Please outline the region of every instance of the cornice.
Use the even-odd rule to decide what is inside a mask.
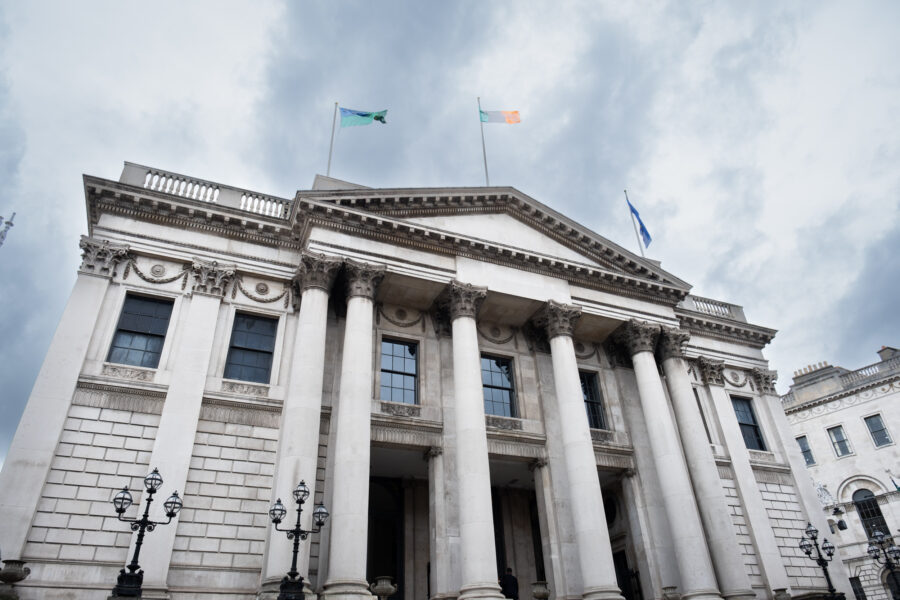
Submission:
[[[886,395],[894,390],[894,384],[897,383],[897,391],[900,391],[900,374],[893,374],[893,375],[877,381],[867,383],[863,385],[849,389],[840,391],[829,395],[788,406],[784,406],[784,397],[782,397],[782,405],[786,415],[800,412],[826,404],[837,400],[841,400],[859,394],[884,386],[887,388],[882,395]],[[868,400],[872,398],[866,398],[862,400]]]
[[[767,345],[775,337],[777,330],[720,317],[715,317],[701,313],[680,308],[675,308],[675,313],[682,329],[697,335],[747,345],[754,348],[760,349]]]

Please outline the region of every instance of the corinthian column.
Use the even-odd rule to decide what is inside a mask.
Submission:
[[[657,325],[632,319],[617,330],[616,337],[627,349],[632,359],[643,414],[648,432],[651,449],[661,486],[664,491],[664,508],[670,525],[681,582],[681,598],[686,600],[691,598],[715,600],[721,599],[687,468],[653,354],[661,328]]]
[[[576,538],[583,589],[582,595],[585,600],[597,600],[605,598],[621,599],[616,577],[595,457],[587,419],[585,413],[582,390],[572,336],[575,324],[581,315],[581,308],[558,303],[550,300],[537,321],[546,328],[550,345],[556,397],[562,434],[563,451],[567,475],[573,520],[576,525]]]
[[[304,251],[293,282],[300,295],[300,303],[294,340],[290,374],[282,412],[281,434],[276,460],[272,502],[279,498],[289,501],[294,488],[302,479],[309,485],[311,497],[315,498],[321,404],[325,357],[327,313],[329,294],[336,275],[343,263],[340,259]],[[273,597],[277,593],[278,583],[291,564],[291,542],[282,535],[273,535],[273,528],[268,528],[269,535],[267,556],[263,584],[265,590]],[[300,574],[307,578],[310,544],[301,544],[297,567]],[[312,511],[307,509],[302,516],[304,529],[311,529]]]
[[[0,541],[6,559],[20,559],[31,523],[61,434],[71,401],[109,284],[118,263],[128,259],[129,246],[82,236],[80,246],[83,252],[83,260],[73,289],[51,342],[10,446],[0,478]]]
[[[457,483],[459,491],[459,511],[461,578],[460,600],[481,598],[503,598],[497,580],[490,478],[481,377],[480,356],[476,327],[476,314],[486,294],[487,289],[452,281],[446,291],[452,326],[455,433],[457,442]]]
[[[658,348],[684,451],[701,517],[707,533],[714,566],[723,598],[754,598],[755,594],[751,587],[713,455],[706,437],[698,432],[704,432],[704,425],[688,374],[682,348],[689,338],[689,332],[663,326]]]
[[[336,431],[334,452],[332,516],[330,520],[331,534],[328,575],[324,595],[347,600],[371,597],[366,579],[368,508],[371,430],[370,425],[371,404],[373,396],[373,304],[377,286],[384,275],[384,267],[345,260],[345,266],[348,278],[348,298],[341,367],[340,391],[335,422]]]

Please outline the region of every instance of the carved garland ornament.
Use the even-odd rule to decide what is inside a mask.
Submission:
[[[165,268],[160,265],[154,265],[151,268],[151,275],[147,275],[139,268],[135,259],[131,256],[126,264],[122,279],[126,280],[132,270],[144,281],[154,284],[166,284],[177,280],[182,279],[181,289],[184,290],[186,286],[188,276],[191,270],[191,266],[186,266],[179,272],[173,276],[163,277],[165,273]]]
[[[194,284],[193,291],[199,293],[211,295],[220,297],[224,296],[226,288],[235,275],[236,265],[220,265],[217,260],[207,261],[194,256],[192,266],[192,272],[194,279]]]
[[[395,319],[384,308],[380,303],[377,307],[377,313],[379,317],[382,317],[390,323],[398,327],[408,328],[424,321],[424,313],[420,311],[418,317],[414,319],[406,321],[404,319],[409,315],[404,308],[397,308],[394,312]]]
[[[290,287],[285,285],[281,293],[276,296],[268,298],[255,294],[243,286],[243,277],[237,277],[235,284],[232,288],[231,298],[234,299],[238,290],[239,290],[247,297],[257,302],[264,303],[271,303],[284,299],[283,307],[287,308],[290,297]],[[256,287],[256,291],[263,295],[268,293],[270,288],[264,283],[259,283]]]
[[[697,363],[703,383],[707,385],[711,385],[724,386],[725,382],[724,375],[724,361],[712,359],[702,356],[697,359]]]
[[[616,338],[619,343],[623,345],[631,356],[633,356],[641,352],[653,352],[655,348],[657,339],[660,333],[660,325],[632,319],[618,328],[616,332]]]
[[[576,323],[581,316],[582,310],[579,306],[568,305],[551,300],[549,300],[535,319],[536,326],[544,328],[546,331],[548,339],[552,339],[559,336],[564,336],[573,337]]]
[[[117,263],[129,259],[129,245],[111,243],[109,240],[100,240],[86,236],[81,236],[79,245],[82,250],[82,262],[80,270],[87,273],[109,277],[114,276]]]
[[[661,361],[671,358],[684,358],[684,346],[690,338],[690,333],[676,328],[663,326],[661,329],[658,350]]]
[[[347,274],[348,288],[347,299],[355,297],[362,297],[374,300],[378,285],[383,278],[385,273],[385,267],[381,265],[375,265],[366,263],[362,263],[347,259],[344,263]]]

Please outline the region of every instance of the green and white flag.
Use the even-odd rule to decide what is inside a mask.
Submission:
[[[369,125],[375,120],[386,125],[386,116],[387,110],[372,112],[359,111],[340,107],[341,119],[341,127]]]

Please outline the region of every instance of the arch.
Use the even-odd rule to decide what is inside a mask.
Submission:
[[[839,502],[844,503],[851,503],[853,494],[860,489],[868,489],[877,496],[886,493],[887,489],[881,482],[873,477],[866,475],[857,474],[847,478],[838,486],[837,497]]]
[[[862,488],[857,490],[853,493],[852,500],[868,539],[872,539],[877,531],[889,536],[890,532],[882,512],[875,495],[870,489]]]

